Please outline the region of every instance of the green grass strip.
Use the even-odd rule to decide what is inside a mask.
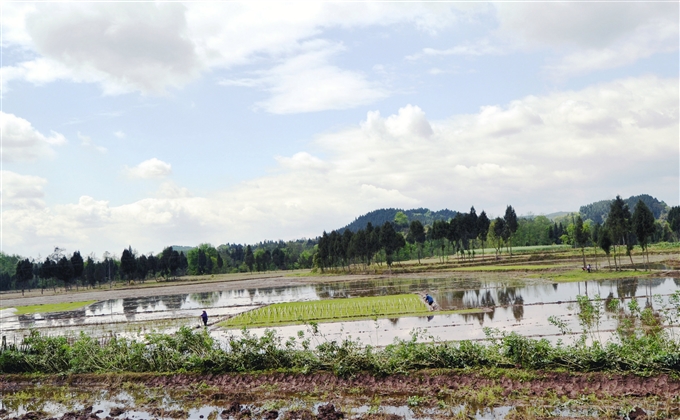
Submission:
[[[333,322],[349,320],[388,318],[396,316],[422,316],[430,313],[429,309],[419,296],[415,294],[405,294],[401,295],[395,295],[371,297],[363,297],[274,304],[241,314],[220,323],[221,326],[232,328],[247,326],[248,327],[258,327],[291,324],[302,324],[308,322]]]
[[[567,265],[561,264],[562,265],[554,264],[549,265],[491,265],[479,266],[461,267],[452,269],[451,271],[533,271],[544,270],[557,269],[567,267]]]
[[[16,310],[15,315],[19,315],[40,313],[44,313],[61,312],[74,310],[82,308],[93,303],[97,302],[95,299],[90,301],[85,301],[64,303],[54,304],[47,304],[24,306],[20,306],[16,307],[17,311]],[[1,309],[7,309],[6,307]]]
[[[632,278],[636,277],[649,276],[650,272],[639,269],[636,271],[632,270],[618,271],[610,271],[606,268],[601,268],[597,271],[593,271],[590,273],[581,269],[577,269],[564,272],[545,273],[532,275],[532,277],[548,279],[558,282],[594,281],[601,280],[612,280],[626,278]]]

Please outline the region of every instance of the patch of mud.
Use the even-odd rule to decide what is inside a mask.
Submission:
[[[409,375],[396,375],[380,378],[370,375],[358,375],[352,378],[341,378],[329,373],[321,373],[308,375],[279,373],[263,375],[183,375],[151,376],[144,379],[145,387],[176,387],[187,386],[202,382],[228,393],[260,393],[270,389],[277,393],[296,394],[315,390],[318,392],[341,389],[363,389],[365,394],[414,394],[425,388],[435,395],[438,389],[444,388],[453,390],[466,387],[502,386],[504,397],[520,390],[531,395],[543,395],[547,393],[574,398],[585,391],[600,397],[616,395],[648,396],[653,395],[665,398],[680,395],[680,380],[675,380],[664,374],[652,377],[599,373],[579,374],[557,373],[541,373],[538,378],[529,381],[506,378],[491,379],[472,374],[451,373],[447,374],[434,374],[424,373]],[[91,378],[85,377],[71,377],[70,384],[88,384]]]
[[[271,373],[265,374],[162,375],[142,374],[46,376],[38,378],[15,375],[0,376],[3,405],[13,411],[0,411],[0,419],[25,420],[43,419],[62,420],[115,419],[192,418],[231,419],[311,420],[367,419],[378,420],[417,419],[422,418],[441,419],[464,415],[476,418],[544,418],[557,416],[576,418],[621,418],[621,413],[627,413],[628,419],[657,418],[680,418],[680,380],[664,375],[649,377],[600,373],[579,374],[501,370],[484,373],[465,371],[422,371],[411,374],[380,377],[360,375],[350,378],[340,378],[330,373],[302,374]],[[58,395],[77,395],[88,406],[80,410],[66,409],[55,415],[48,412],[55,404],[34,405],[28,414],[11,400],[13,393],[28,395],[35,401],[43,398],[49,402],[51,388],[69,391]],[[124,401],[117,397],[122,391],[137,396]],[[102,413],[100,404],[103,399],[111,402]],[[100,390],[105,397],[97,396]]]
[[[362,374],[349,378],[342,378],[330,373],[299,374],[285,373],[255,374],[219,374],[201,375],[195,374],[153,375],[92,375],[47,376],[40,379],[41,384],[45,385],[101,388],[102,378],[114,388],[125,382],[132,382],[145,388],[178,389],[199,385],[208,386],[219,391],[211,393],[206,399],[214,401],[227,400],[237,395],[245,396],[255,394],[294,394],[314,392],[319,393],[338,390],[361,389],[364,395],[400,394],[413,395],[424,389],[435,395],[440,389],[476,388],[494,386],[500,386],[506,396],[520,391],[533,395],[549,394],[572,398],[584,392],[600,397],[616,395],[671,397],[680,395],[680,381],[665,374],[648,377],[598,372],[582,373],[537,372],[534,379],[513,379],[506,376],[490,378],[474,373],[455,371],[439,373],[423,371],[407,375],[395,375],[384,377]],[[34,380],[20,375],[2,375],[0,379],[0,386],[6,392],[30,386]]]

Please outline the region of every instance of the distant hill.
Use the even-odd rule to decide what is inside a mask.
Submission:
[[[580,207],[579,212],[585,220],[591,219],[594,223],[604,223],[606,217],[609,212],[610,206],[613,200],[602,200]],[[646,194],[636,196],[632,196],[624,200],[632,214],[639,200],[642,200],[650,209],[657,220],[660,216],[660,215],[668,211],[669,207],[666,203]]]
[[[183,252],[186,254],[187,254],[189,250],[196,248],[197,247],[191,246],[184,246],[172,245],[173,250],[179,252]]]
[[[409,222],[416,220],[420,221],[424,225],[431,225],[434,220],[448,220],[454,217],[458,212],[446,209],[434,211],[424,208],[406,210],[394,208],[382,209],[372,211],[364,215],[358,217],[351,223],[342,228],[338,229],[338,233],[343,233],[346,228],[356,233],[360,229],[364,229],[369,222],[374,226],[380,226],[388,221],[393,222],[396,214],[401,211],[408,217]]]
[[[560,211],[558,212],[556,212],[544,215],[544,216],[552,221],[553,221],[558,218],[566,216],[574,212]]]

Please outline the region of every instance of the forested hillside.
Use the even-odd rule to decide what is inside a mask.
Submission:
[[[389,208],[372,211],[364,215],[357,217],[353,222],[342,228],[337,230],[341,235],[347,229],[355,233],[360,229],[364,229],[369,222],[374,226],[382,226],[386,222],[394,222],[396,214],[402,211],[407,217],[409,222],[415,220],[419,221],[424,225],[430,225],[435,221],[442,220],[447,221],[455,217],[458,212],[446,209],[434,211],[424,208],[405,210],[393,208]]]
[[[580,207],[579,212],[585,220],[591,220],[595,223],[604,223],[606,216],[610,209],[611,203],[615,200],[602,200],[586,205]],[[641,194],[643,195],[632,196],[624,200],[632,214],[639,200],[642,200],[652,212],[655,218],[657,219],[664,213],[668,213],[669,207],[666,203],[646,194]]]

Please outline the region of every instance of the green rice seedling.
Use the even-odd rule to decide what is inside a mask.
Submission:
[[[98,301],[93,300],[87,301],[71,302],[65,303],[33,305],[16,307],[16,311],[15,315],[19,315],[41,313],[48,313],[70,311],[80,309]]]
[[[309,322],[327,322],[349,320],[384,318],[388,317],[408,315],[416,315],[428,313],[428,309],[419,296],[412,294],[400,295],[338,299],[318,301],[282,303],[271,305],[236,316],[226,321],[222,325],[227,327],[260,326],[266,326],[286,324],[299,324]]]

